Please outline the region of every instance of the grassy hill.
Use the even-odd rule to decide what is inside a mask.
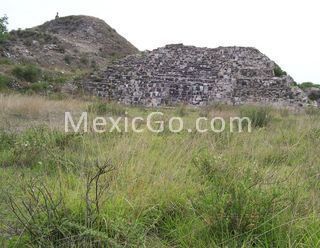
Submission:
[[[118,59],[138,52],[138,49],[121,36],[111,27],[102,20],[94,17],[79,15],[81,16],[70,16],[58,18],[47,22],[39,26],[23,30],[16,30],[12,31],[7,35],[7,39],[0,44],[0,91],[17,91],[21,93],[36,93],[44,95],[59,94],[69,93],[74,94],[77,88],[77,94],[81,93],[81,86],[78,82],[91,72],[104,67],[109,64]]]
[[[94,17],[81,16],[68,16],[55,19],[38,26],[24,30],[14,30],[9,33],[9,40],[5,43],[0,51],[0,55],[4,56],[18,63],[25,63],[36,64],[42,67],[53,69],[61,69],[69,71],[76,68],[85,69],[89,67],[103,67],[115,59],[138,52],[136,48],[124,38],[117,33],[116,30],[111,27],[102,20]]]

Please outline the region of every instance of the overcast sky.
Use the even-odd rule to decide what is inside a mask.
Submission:
[[[12,29],[32,27],[54,18],[57,10],[61,16],[82,14],[98,17],[104,20],[140,50],[151,50],[170,43],[183,43],[187,45],[205,46],[213,48],[219,46],[252,46],[257,48],[279,64],[285,70],[298,82],[309,81],[320,83],[320,0],[193,0],[160,0],[156,1],[148,0],[92,0],[88,1],[80,0],[57,0],[53,1],[35,0],[1,0],[0,9],[0,15],[7,14],[10,23],[8,28]]]

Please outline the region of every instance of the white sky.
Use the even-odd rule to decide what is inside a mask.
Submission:
[[[210,47],[237,45],[238,46],[252,46],[257,48],[279,64],[285,70],[298,82],[311,81],[320,84],[320,0],[220,0],[163,0],[159,1],[145,0],[92,0],[88,1],[80,0],[56,0],[52,1],[36,0],[1,0],[0,7],[0,15],[7,14],[9,18],[9,29],[33,27],[53,18],[58,10],[60,16],[83,14],[98,17],[104,20],[140,50],[150,50],[172,43],[183,43],[187,45],[205,46]]]

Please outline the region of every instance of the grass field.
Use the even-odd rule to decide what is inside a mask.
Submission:
[[[106,105],[96,100],[52,100],[38,96],[0,95],[0,243],[2,247],[181,247],[320,247],[320,115],[318,110],[309,110],[305,113],[296,113],[285,110],[268,110],[268,121],[254,127],[252,132],[232,133],[228,132],[216,133],[194,133],[182,132],[175,134],[166,131],[158,134],[148,132],[140,133],[84,133],[76,134],[64,132],[64,111],[70,111],[76,115],[83,111],[89,111],[89,116],[108,115],[146,116],[152,110],[139,107],[126,107],[111,103]],[[198,116],[220,116],[228,118],[254,107],[234,107],[217,105],[198,109],[183,107],[160,109],[165,115],[165,120],[174,115],[182,116],[191,127]]]

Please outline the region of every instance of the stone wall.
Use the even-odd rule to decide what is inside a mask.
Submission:
[[[93,74],[85,84],[85,88],[95,95],[127,104],[136,104],[150,106],[168,105],[182,103],[197,105],[204,105],[216,102],[224,102],[230,104],[240,104],[254,102],[287,105],[304,105],[308,101],[306,95],[294,85],[293,79],[289,76],[275,77],[274,70],[277,65],[267,57],[254,48],[240,47],[221,47],[213,49],[179,45],[170,45],[151,51],[129,56],[117,62],[103,71]]]

